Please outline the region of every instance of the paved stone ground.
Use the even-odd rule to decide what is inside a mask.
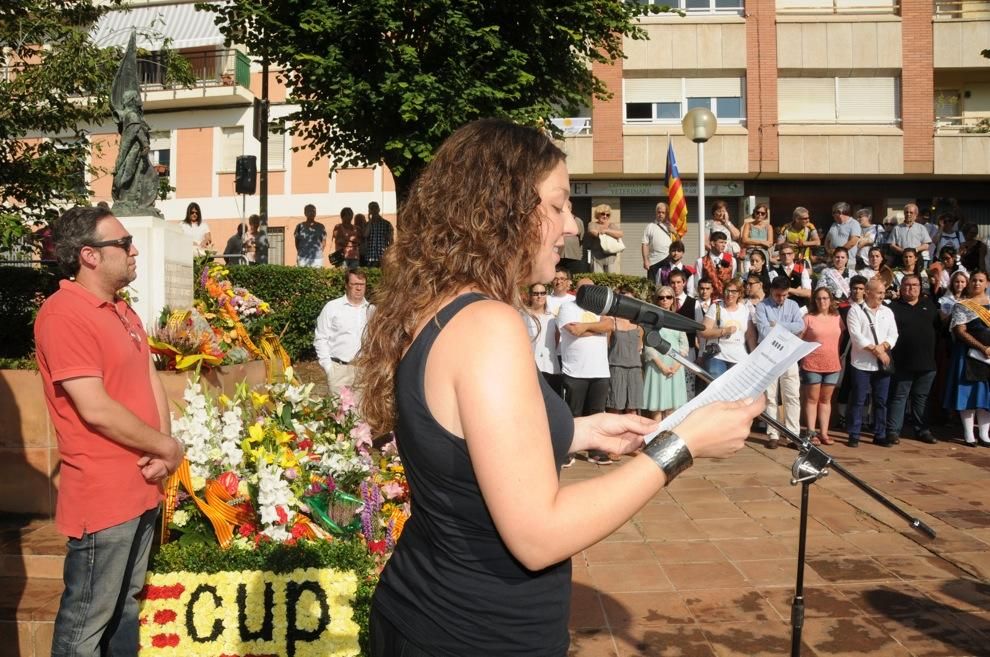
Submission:
[[[607,540],[575,557],[571,656],[580,657],[647,655],[718,657],[790,654],[790,612],[796,572],[800,487],[789,485],[793,449],[766,450],[757,438],[738,454],[726,461],[702,461],[658,495],[636,517]],[[855,450],[839,445],[828,448],[837,461],[935,529],[938,538],[929,540],[835,472],[811,487],[805,592],[807,606],[802,656],[876,655],[885,656],[990,656],[990,449],[969,449],[947,441],[931,446],[903,439],[900,445],[890,450],[865,443]],[[598,476],[604,468],[580,461],[562,477],[568,482]]]
[[[786,655],[791,652],[790,607],[795,579],[800,487],[789,485],[793,449],[767,450],[758,435],[731,460],[698,462],[611,537],[574,558],[574,588],[571,619],[573,657],[710,657]],[[929,540],[839,475],[834,473],[812,486],[805,586],[807,608],[802,647],[804,657],[990,657],[990,449],[971,449],[947,440],[931,446],[905,439],[894,449],[875,447],[867,440],[856,450],[838,444],[827,449],[839,463],[934,528],[939,537]],[[32,657],[50,654],[51,628],[61,589],[61,558],[65,543],[49,521],[0,517],[0,656]],[[562,475],[565,483],[598,476],[609,468],[580,461]],[[296,366],[302,379],[316,381],[318,394],[326,391],[319,366],[305,363]],[[939,427],[939,437],[952,438],[952,428]]]

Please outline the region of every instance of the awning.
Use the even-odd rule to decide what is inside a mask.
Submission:
[[[92,40],[100,47],[125,47],[132,29],[137,29],[137,47],[153,51],[160,49],[165,39],[171,39],[171,47],[176,50],[190,48],[220,45],[224,42],[224,37],[214,23],[217,14],[210,11],[197,11],[194,3],[186,3],[135,8],[128,11],[109,12],[99,20],[91,33]]]

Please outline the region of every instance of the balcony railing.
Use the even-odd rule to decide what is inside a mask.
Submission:
[[[939,18],[972,19],[990,19],[990,0],[935,0],[934,5],[934,15]]]
[[[565,117],[563,118],[555,118],[551,119],[551,123],[563,132],[564,136],[567,137],[591,134],[591,117]]]
[[[990,116],[970,116],[940,116],[936,117],[935,126],[935,132],[939,135],[974,134],[985,134],[990,133]]]
[[[778,15],[811,15],[832,14],[836,15],[851,14],[861,15],[865,14],[896,15],[900,13],[900,2],[893,0],[886,2],[882,0],[776,0],[776,10]]]
[[[250,87],[250,60],[246,54],[238,50],[229,49],[225,50],[184,52],[180,51],[171,55],[182,57],[187,61],[192,71],[197,88],[224,86]],[[142,86],[145,91],[153,91],[157,89],[170,89],[179,86],[166,79],[166,64],[157,52],[139,59],[139,74]]]

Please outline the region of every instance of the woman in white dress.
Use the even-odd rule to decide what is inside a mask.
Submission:
[[[192,242],[194,256],[201,256],[213,247],[212,238],[208,224],[203,220],[201,208],[197,202],[191,202],[187,207],[186,214],[181,225],[183,232]]]

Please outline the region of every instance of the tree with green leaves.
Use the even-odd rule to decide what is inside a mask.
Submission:
[[[85,185],[88,157],[96,146],[89,141],[89,129],[110,119],[109,91],[121,58],[121,49],[102,47],[90,39],[90,28],[107,12],[124,8],[124,0],[20,0],[0,3],[0,249],[7,249],[28,233],[32,220],[72,204],[87,203],[91,193]],[[163,79],[178,85],[189,85],[194,79],[188,60],[173,56],[167,40],[162,47],[167,64]],[[154,34],[154,25],[144,33]]]
[[[229,41],[246,45],[249,51],[277,68],[299,107],[289,118],[293,123],[289,131],[306,139],[320,157],[329,157],[333,167],[386,164],[392,171],[400,197],[443,139],[466,122],[482,117],[503,117],[534,126],[590,105],[592,96],[607,98],[610,92],[592,73],[591,62],[607,63],[621,57],[623,37],[646,38],[634,19],[642,13],[667,10],[659,7],[618,0],[575,0],[552,2],[536,0],[421,0],[413,3],[396,0],[230,0],[224,3],[198,5],[218,12],[217,24]]]
[[[109,117],[108,95],[117,62],[117,52],[101,49],[89,40],[88,29],[102,14],[118,5],[120,0],[98,5],[94,0],[21,0],[0,5],[0,174],[0,245],[8,246],[27,232],[31,219],[43,216],[48,209],[85,201],[88,196],[83,177],[87,155],[90,151],[85,126],[97,124]]]

